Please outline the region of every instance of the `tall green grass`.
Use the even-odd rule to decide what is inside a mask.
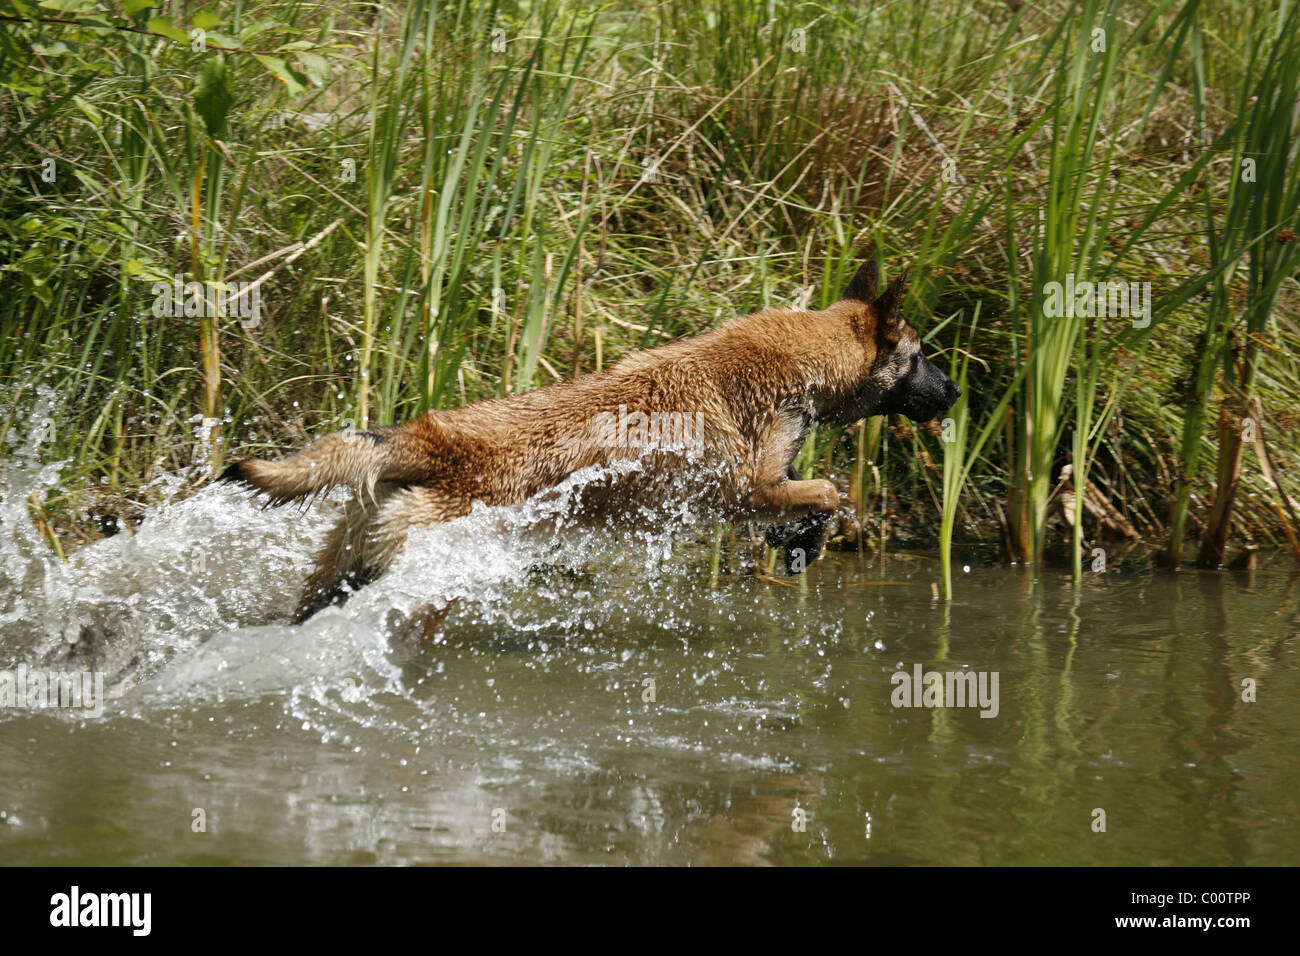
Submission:
[[[704,0],[604,5],[416,0],[330,7],[287,0],[97,7],[69,0],[58,10],[22,0],[0,24],[0,245],[0,378],[10,430],[42,383],[63,400],[52,456],[68,460],[63,487],[47,505],[60,534],[87,530],[80,511],[130,510],[163,470],[205,481],[224,454],[264,454],[349,423],[363,425],[535,387],[769,304],[829,303],[853,271],[855,250],[873,242],[887,267],[913,267],[908,310],[932,352],[947,350],[967,394],[952,414],[960,441],[933,455],[938,427],[874,419],[847,431],[820,428],[799,461],[849,485],[864,544],[927,527],[949,557],[955,538],[986,535],[1001,520],[1012,558],[1042,561],[1053,526],[1051,487],[1067,461],[1080,487],[1094,479],[1152,540],[1235,519],[1244,534],[1280,541],[1279,497],[1294,489],[1297,318],[1295,232],[1295,6],[1165,0],[1122,6],[1097,0],[1004,6],[967,0],[874,6]],[[178,273],[197,281],[262,278],[262,324],[153,316],[149,283]],[[1155,295],[1152,326],[1043,315],[1043,285],[1072,271],[1078,279],[1151,281]],[[1274,488],[1229,441],[1223,450],[1210,408],[1263,408],[1277,473]],[[1227,496],[1199,462],[1219,451],[1248,493]],[[1230,163],[1258,159],[1252,189],[1234,180]],[[1078,520],[1069,547],[1076,575],[1089,526]],[[208,48],[192,49],[188,30],[206,24]]]
[[[1222,563],[1239,481],[1246,436],[1263,427],[1253,419],[1262,348],[1276,348],[1275,303],[1284,282],[1293,281],[1300,258],[1300,243],[1283,241],[1300,226],[1300,167],[1297,163],[1295,112],[1300,96],[1300,8],[1295,6],[1272,13],[1255,9],[1245,55],[1252,84],[1243,82],[1235,109],[1239,117],[1229,140],[1220,146],[1232,159],[1223,171],[1228,193],[1221,206],[1205,193],[1205,228],[1213,279],[1200,360],[1197,366],[1193,401],[1184,418],[1180,447],[1182,468],[1171,511],[1168,553],[1171,564],[1179,563],[1191,492],[1201,456],[1203,428],[1216,371],[1222,373],[1223,392],[1215,494],[1199,549],[1198,563],[1211,567]],[[1245,299],[1235,301],[1230,289],[1245,267]],[[1198,127],[1205,137],[1203,111],[1198,111]]]

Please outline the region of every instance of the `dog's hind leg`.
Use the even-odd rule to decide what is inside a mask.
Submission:
[[[392,492],[388,489],[382,489],[375,495],[358,495],[345,504],[343,512],[315,556],[315,566],[305,586],[292,622],[300,623],[326,607],[342,604],[351,592],[369,583],[377,576],[368,560],[368,533],[382,502]]]
[[[385,569],[404,548],[411,527],[430,527],[467,514],[471,509],[471,503],[426,486],[416,486],[399,490],[382,506],[371,527],[369,541],[369,560],[376,568]],[[417,607],[410,619],[410,631],[419,638],[421,649],[427,648],[458,601],[454,598],[446,603],[428,602]]]
[[[348,502],[340,519],[317,554],[316,566],[309,579],[294,619],[297,624],[326,607],[343,603],[351,591],[372,582],[382,575],[403,549],[411,526],[426,527],[469,513],[470,506],[468,502],[439,494],[432,489],[419,486],[410,487],[380,482],[373,496],[362,494]],[[446,614],[441,614],[425,634],[433,634]]]
[[[420,606],[412,616],[411,621],[412,634],[419,636],[421,649],[427,648],[437,633],[442,624],[458,602],[454,597],[450,602],[440,607],[433,604],[425,604]]]
[[[376,569],[376,577],[384,571],[403,550],[411,527],[428,528],[467,514],[471,509],[471,503],[426,486],[398,487],[382,499],[368,526],[365,542],[365,559],[367,566]]]

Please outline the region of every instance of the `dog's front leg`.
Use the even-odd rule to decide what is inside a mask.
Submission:
[[[824,480],[802,480],[788,478],[770,487],[764,499],[782,507],[783,512],[798,510],[808,512],[783,523],[771,526],[764,535],[769,546],[782,551],[787,574],[801,574],[820,554],[824,543],[830,518],[838,502],[838,491],[831,482]]]
[[[791,575],[802,573],[822,552],[827,536],[832,512],[816,511],[809,514],[769,526],[765,533],[766,544],[783,554],[785,569]],[[787,473],[788,481],[802,481],[799,472],[791,466]]]
[[[807,514],[817,512],[832,512],[838,507],[839,491],[833,483],[825,479],[791,480],[784,475],[770,484],[758,486],[750,496],[751,504],[757,512],[771,515],[775,517]]]
[[[747,502],[751,515],[779,522],[767,530],[766,538],[771,547],[784,550],[786,570],[790,573],[801,573],[820,553],[829,519],[839,504],[839,491],[832,482],[822,479],[803,480],[791,463],[806,436],[809,418],[791,414],[778,418],[759,438],[752,461],[751,482]]]

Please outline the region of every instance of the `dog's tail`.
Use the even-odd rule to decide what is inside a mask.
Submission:
[[[427,458],[422,458],[415,446],[416,440],[403,425],[362,431],[349,430],[328,435],[299,452],[277,461],[249,459],[233,463],[220,476],[219,481],[241,483],[264,493],[273,505],[283,504],[306,496],[321,494],[341,485],[351,487],[359,493],[372,496],[378,481],[417,481],[427,477]]]

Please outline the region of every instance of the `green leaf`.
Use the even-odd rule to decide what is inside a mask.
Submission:
[[[291,69],[284,60],[278,57],[255,54],[255,58],[260,62],[288,87],[290,93],[296,94],[306,90],[305,78]]]
[[[70,48],[61,40],[54,40],[48,43],[37,41],[31,42],[31,49],[36,53],[43,56],[52,56],[61,55],[70,52]]]
[[[195,110],[199,113],[210,136],[214,139],[225,139],[228,115],[234,98],[232,81],[223,58],[210,56],[205,63],[197,79],[194,95]]]
[[[149,31],[156,33],[181,43],[189,43],[188,34],[176,27],[170,17],[153,17],[148,20],[146,27]]]
[[[94,106],[80,95],[72,97],[75,104],[92,122],[98,126],[103,125],[104,120],[101,112]]]
[[[329,65],[327,60],[318,54],[307,52],[301,52],[295,59],[313,85],[319,87],[324,86],[329,74]]]
[[[221,19],[214,14],[206,10],[200,10],[194,14],[192,21],[192,25],[197,28],[209,31],[221,24]]]
[[[157,5],[158,0],[123,0],[123,8],[124,14],[128,17],[132,17],[141,12]]]
[[[284,25],[274,20],[269,19],[253,23],[246,26],[241,30],[239,35],[241,40],[246,41],[253,37],[269,30],[282,29]]]
[[[92,12],[96,10],[95,0],[40,0],[39,6],[52,10],[67,13]]]
[[[238,40],[225,34],[209,30],[206,34],[206,42],[210,45],[232,48],[237,48],[241,45]]]
[[[23,279],[28,285],[28,292],[38,299],[42,305],[48,307],[52,303],[53,297],[53,293],[47,284],[25,273]]]

